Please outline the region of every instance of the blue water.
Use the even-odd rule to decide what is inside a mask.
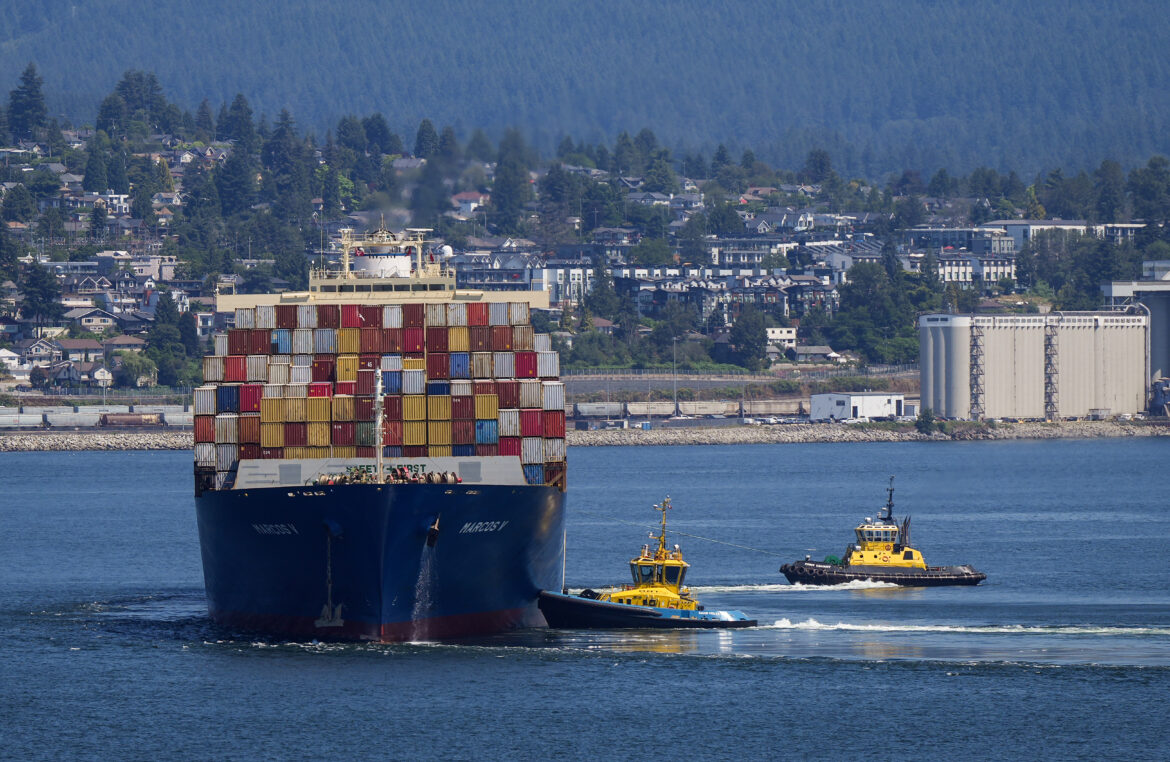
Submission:
[[[527,632],[463,644],[361,645],[291,644],[223,630],[206,621],[188,453],[4,454],[0,504],[0,759],[310,759],[342,756],[378,759],[568,757],[636,758],[668,749],[693,758],[1015,758],[1021,757],[1165,759],[1170,731],[1170,532],[1165,463],[1170,441],[1136,440],[578,449],[571,452],[567,581],[571,589],[625,581],[628,562],[658,518],[651,505],[671,494],[670,527],[692,565],[688,582],[708,608],[739,608],[759,619],[761,627],[743,631],[631,633]],[[842,552],[858,519],[878,513],[889,474],[896,474],[896,515],[911,514],[914,540],[932,564],[969,563],[990,575],[981,587],[911,590],[863,585],[838,590],[788,586],[776,569],[785,561]]]

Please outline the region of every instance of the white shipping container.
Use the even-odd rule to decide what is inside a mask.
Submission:
[[[284,398],[307,398],[308,394],[308,383],[291,383],[284,386]]]
[[[468,396],[474,394],[474,388],[473,383],[469,380],[451,380],[450,385],[450,392],[452,396]]]
[[[493,377],[494,371],[493,357],[491,352],[476,352],[471,354],[471,361],[472,365],[471,369],[473,378],[484,379],[489,379]]]
[[[202,386],[195,389],[193,395],[193,410],[196,415],[214,415],[216,411],[216,387],[212,386]]]
[[[447,305],[447,321],[449,326],[460,327],[464,327],[468,325],[467,318],[467,309],[466,304],[460,303],[452,303]]]
[[[290,365],[287,363],[270,363],[268,367],[268,384],[280,385],[289,383],[290,377]]]
[[[297,366],[295,365],[290,367],[289,378],[288,384],[309,384],[312,380],[312,368],[308,366]]]
[[[426,326],[430,327],[445,326],[447,323],[447,305],[443,303],[429,303],[425,305],[425,320]]]
[[[72,407],[63,407],[59,409],[65,412],[46,412],[44,416],[45,422],[51,426],[66,428],[85,428],[96,427],[100,425],[101,413],[93,412],[74,412]]]
[[[497,352],[493,354],[493,376],[496,378],[513,378],[515,375],[515,367],[514,354],[510,352]]]
[[[552,351],[537,351],[537,375],[542,378],[559,378],[559,353]]]
[[[544,410],[555,411],[560,411],[565,409],[565,388],[564,383],[558,381],[554,382],[549,381],[541,382],[543,394],[542,397],[542,405]]]
[[[228,355],[229,346],[227,333],[217,333],[213,335],[213,354],[223,357]]]
[[[552,342],[550,334],[538,333],[534,335],[534,347],[535,351],[542,352],[552,351]]]
[[[314,340],[313,329],[301,328],[292,331],[292,353],[300,355],[311,355],[314,351]]]
[[[337,354],[337,337],[335,329],[323,328],[314,329],[314,351],[319,354]]]
[[[215,478],[215,490],[220,491],[228,489],[230,484],[234,481],[234,472],[228,471],[217,471]]]
[[[271,330],[276,328],[276,319],[275,306],[271,305],[260,305],[255,308],[255,318],[256,328],[261,329],[267,329]]]
[[[194,424],[194,417],[192,413],[186,412],[168,412],[163,415],[163,421],[168,426],[173,426],[192,427]]]
[[[515,409],[502,409],[498,411],[498,435],[501,437],[520,437],[520,421],[519,410]]]
[[[316,305],[309,304],[297,305],[297,326],[301,329],[313,329],[317,327],[317,312]]]
[[[297,354],[292,356],[291,361],[291,365],[295,367],[307,367],[311,368],[313,361],[313,354]]]
[[[262,382],[267,381],[268,375],[267,373],[268,355],[248,355],[246,361],[246,379],[250,382]]]
[[[382,355],[380,361],[380,369],[386,371],[402,371],[402,356],[398,354],[388,354],[386,355]]]
[[[215,440],[217,444],[238,444],[238,415],[234,413],[221,413],[215,416]]]
[[[203,359],[203,380],[206,382],[222,382],[224,379],[224,358],[221,356],[205,356]]]
[[[237,308],[235,312],[235,327],[251,329],[256,328],[255,321],[255,312],[254,308]]]
[[[18,428],[41,427],[44,422],[43,414],[6,414],[0,417],[0,428]]]
[[[509,304],[509,320],[511,325],[528,325],[530,321],[529,310],[529,304],[526,302],[515,302]]]
[[[272,382],[265,385],[262,392],[262,398],[284,398],[284,387],[287,382],[281,383]]]
[[[542,393],[541,382],[536,380],[521,380],[519,383],[520,395],[520,407],[529,409],[542,407]]]
[[[523,465],[535,465],[544,463],[544,440],[540,437],[526,437],[521,440],[521,461]]]
[[[195,465],[204,467],[215,468],[217,459],[216,445],[212,443],[196,443],[194,447],[194,455]]]
[[[215,464],[217,471],[225,472],[231,470],[235,467],[238,460],[238,446],[235,444],[215,444],[216,452]]]
[[[509,320],[509,307],[508,303],[502,302],[494,302],[489,304],[489,324],[499,326],[510,325]]]
[[[543,441],[545,462],[563,462],[566,458],[566,440],[559,438],[545,438]]]
[[[403,328],[403,322],[402,309],[401,305],[388,305],[383,308],[383,320],[382,324],[384,328]]]
[[[426,375],[425,370],[403,370],[403,394],[414,395],[425,394],[425,385]]]

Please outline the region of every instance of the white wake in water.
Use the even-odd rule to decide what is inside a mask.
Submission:
[[[691,589],[695,594],[708,593],[767,592],[789,593],[804,592],[818,592],[899,588],[901,586],[889,583],[866,580],[855,580],[835,585],[818,585],[790,584],[782,583],[774,584],[693,586]]]
[[[1170,627],[1132,627],[1118,626],[1114,627],[1087,625],[1060,626],[992,625],[979,626],[933,625],[850,624],[846,623],[827,624],[811,619],[795,623],[785,618],[763,628],[769,629],[821,631],[869,632],[946,633],[1032,635],[1084,635],[1135,636],[1148,635],[1170,637]]]

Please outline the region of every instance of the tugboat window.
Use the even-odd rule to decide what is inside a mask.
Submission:
[[[639,566],[640,578],[640,583],[650,583],[654,581],[654,567],[650,565]]]
[[[671,566],[664,567],[664,579],[666,583],[673,586],[680,584],[680,577],[681,567]]]
[[[913,551],[908,550],[904,552],[903,557],[904,560],[912,560],[913,558]]]

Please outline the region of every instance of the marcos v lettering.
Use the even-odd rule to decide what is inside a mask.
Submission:
[[[265,535],[295,535],[299,534],[294,525],[290,524],[281,523],[279,524],[253,524],[252,527],[258,534]]]
[[[471,533],[484,533],[501,531],[509,522],[507,521],[489,521],[485,522],[469,522],[464,524],[459,531],[460,534]]]

